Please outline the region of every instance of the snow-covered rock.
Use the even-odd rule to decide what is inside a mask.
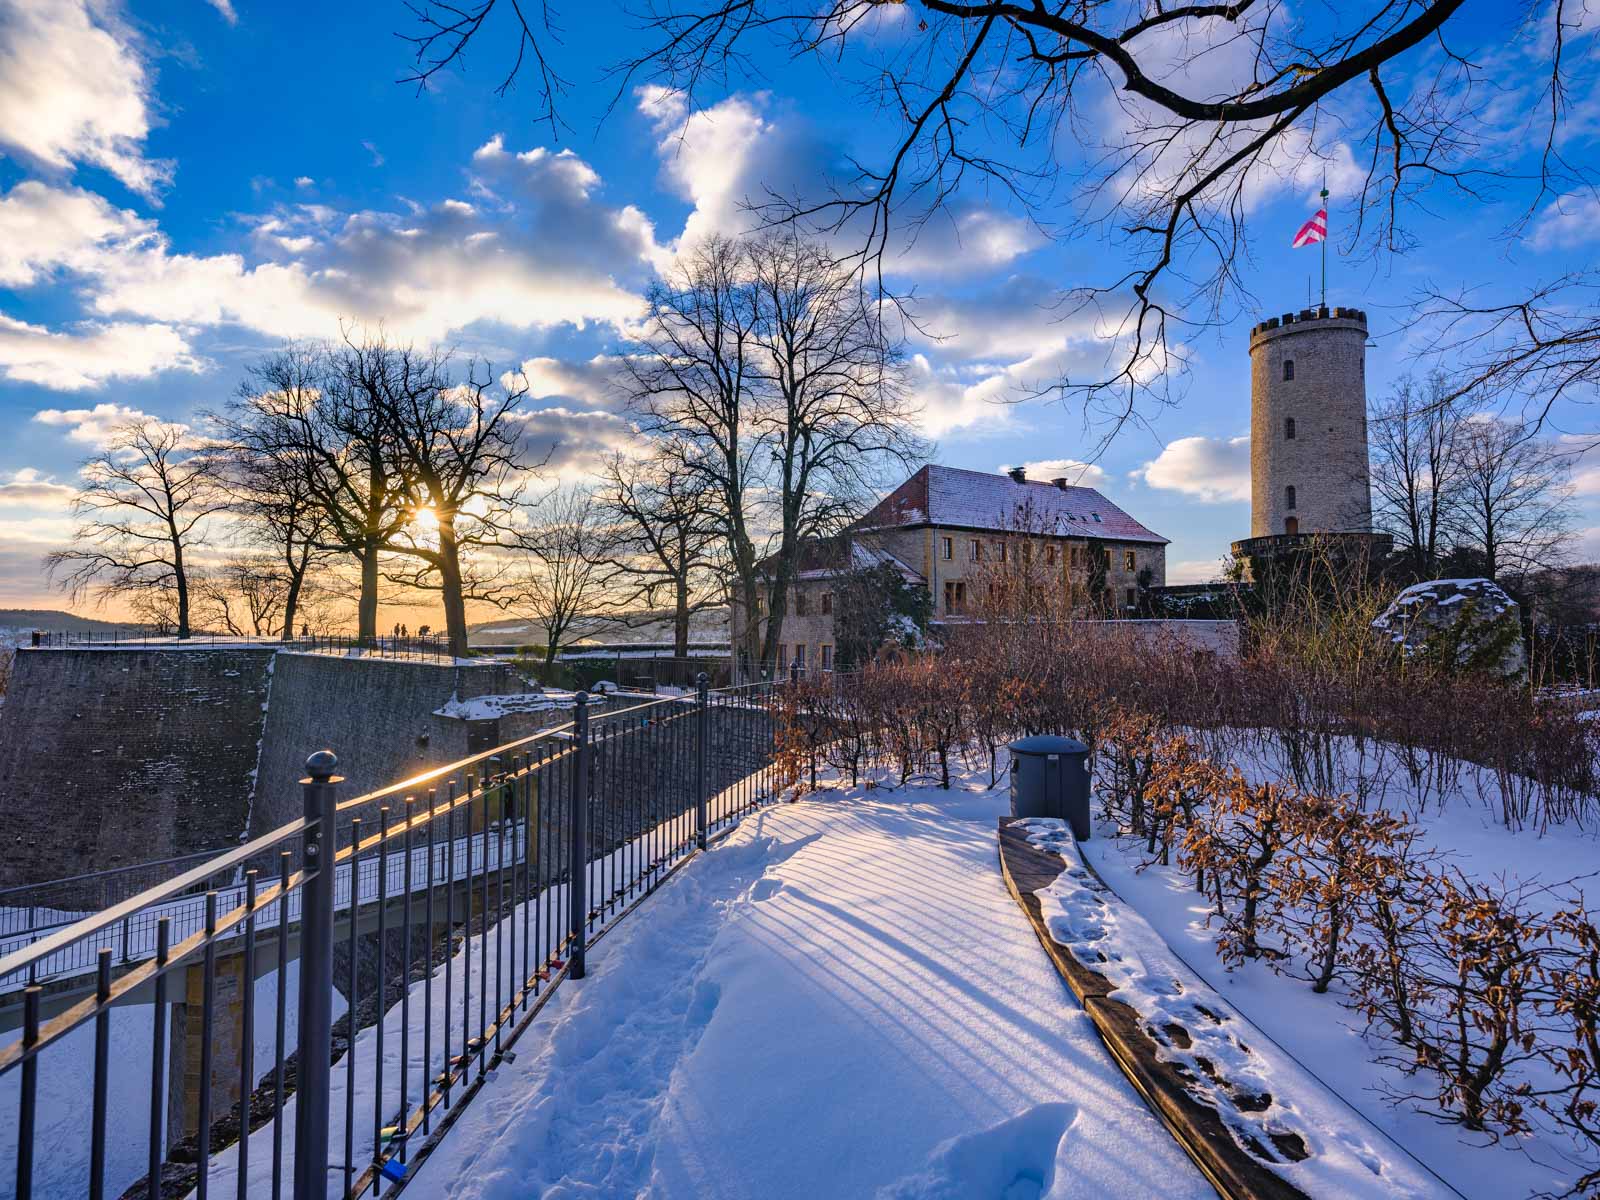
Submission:
[[[1407,658],[1423,658],[1464,670],[1481,671],[1505,678],[1522,678],[1528,672],[1517,604],[1502,588],[1487,578],[1431,580],[1405,588],[1372,624],[1374,631],[1399,647]]]

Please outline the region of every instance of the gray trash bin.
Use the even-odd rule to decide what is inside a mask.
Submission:
[[[1089,785],[1087,763],[1088,748],[1082,742],[1056,735],[1034,735],[1011,743],[1011,810],[1014,817],[1052,817],[1068,821],[1076,839],[1087,840],[1090,836]]]

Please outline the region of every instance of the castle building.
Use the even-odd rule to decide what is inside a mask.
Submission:
[[[1236,556],[1248,560],[1295,549],[1313,534],[1347,549],[1379,550],[1372,527],[1365,376],[1366,314],[1360,309],[1319,307],[1264,320],[1251,329],[1251,537],[1233,545]]]
[[[908,582],[928,588],[934,626],[971,621],[986,565],[1006,561],[1006,555],[1036,553],[1057,572],[1063,595],[1075,589],[1093,609],[1107,616],[1129,616],[1139,612],[1141,593],[1165,585],[1167,539],[1147,528],[1094,488],[1071,486],[1065,478],[1033,480],[1019,467],[997,475],[933,464],[921,468],[837,538],[803,544],[783,622],[779,661],[831,668],[835,645],[832,596],[842,576],[859,568],[888,564]],[[729,612],[734,646],[742,643],[747,617],[736,599]]]

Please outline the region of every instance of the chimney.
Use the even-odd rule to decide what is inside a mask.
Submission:
[[[1021,484],[1027,482],[1025,471],[1023,467],[1010,467],[1007,473],[1013,482]]]
[[[1067,477],[1064,475],[1058,475],[1050,481],[1063,491],[1067,491]]]

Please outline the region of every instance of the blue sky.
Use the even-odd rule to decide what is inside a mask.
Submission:
[[[598,385],[599,367],[654,271],[684,239],[749,223],[741,203],[764,188],[805,189],[851,154],[872,155],[888,135],[846,80],[812,62],[757,56],[751,76],[697,97],[694,108],[617,84],[605,71],[637,37],[614,5],[563,6],[557,60],[568,82],[559,141],[541,124],[530,82],[497,97],[506,46],[485,41],[423,94],[396,82],[408,65],[403,4],[310,5],[239,0],[0,0],[0,407],[8,434],[0,447],[0,604],[51,604],[36,559],[71,529],[64,507],[78,464],[117,415],[133,409],[180,421],[236,389],[244,362],[290,338],[336,336],[340,321],[382,322],[396,335],[453,343],[503,369],[526,363],[537,400],[532,436],[558,446],[556,465],[571,475],[630,435]],[[981,469],[1089,458],[1097,440],[1077,409],[1049,400],[1003,403],[1104,359],[1106,347],[1083,323],[1062,323],[1047,307],[1058,291],[1117,273],[1119,249],[1062,211],[1047,235],[996,193],[971,190],[891,263],[898,284],[915,288],[922,317],[944,340],[913,340],[913,371],[940,462]],[[1314,208],[1321,169],[1308,157],[1258,182],[1245,215],[1253,252],[1239,272],[1256,301],[1192,343],[1175,403],[1122,432],[1083,477],[1171,540],[1170,577],[1203,579],[1234,538],[1247,534],[1248,327],[1254,318],[1304,306],[1316,252],[1288,250],[1290,237]],[[1418,244],[1404,257],[1332,261],[1329,303],[1361,305],[1372,315],[1369,388],[1380,393],[1402,372],[1426,370],[1405,307],[1419,286],[1476,287],[1493,296],[1592,260],[1600,238],[1600,206],[1584,193],[1546,199],[1518,239],[1503,234],[1527,196],[1513,186],[1492,204],[1436,196],[1412,228]],[[1485,3],[1455,35],[1465,47],[1516,57],[1503,42],[1522,9]],[[1594,161],[1595,101],[1584,90],[1564,153],[1579,166]],[[1592,557],[1600,557],[1600,472],[1586,472],[1581,521]],[[1340,183],[1352,180],[1349,148],[1330,135],[1333,237],[1341,233]],[[1493,97],[1509,140],[1526,121],[1533,95],[1511,88]],[[1594,413],[1574,404],[1554,414],[1558,432],[1592,432]],[[891,22],[874,35],[891,44],[911,31]]]

